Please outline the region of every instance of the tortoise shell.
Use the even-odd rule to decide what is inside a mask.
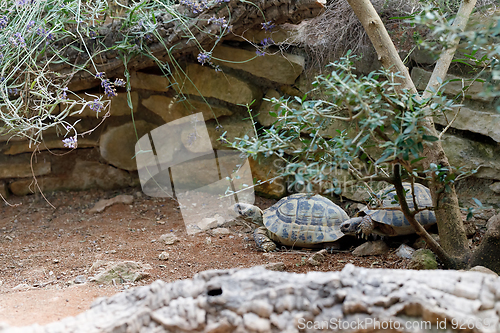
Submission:
[[[310,196],[306,194],[300,193],[291,195],[282,199],[264,212],[263,219],[264,226],[269,230],[273,239],[284,245],[293,246],[306,246],[335,241],[344,235],[340,230],[340,224],[349,218],[346,212],[341,208],[326,198],[319,195]]]
[[[397,235],[404,235],[414,233],[414,229],[401,211],[397,210],[384,210],[383,207],[399,207],[400,205],[395,200],[396,192],[394,186],[392,186],[376,193],[377,197],[382,199],[382,207],[379,209],[370,209],[366,206],[360,211],[370,216],[373,221],[391,226],[394,231]],[[430,191],[427,187],[417,183],[414,184],[416,202],[419,208],[429,207],[433,207]],[[424,226],[429,226],[436,223],[436,218],[434,212],[430,210],[426,210],[414,215],[417,221]],[[406,200],[410,209],[414,208],[412,192],[410,183],[402,183],[406,191],[407,189]]]

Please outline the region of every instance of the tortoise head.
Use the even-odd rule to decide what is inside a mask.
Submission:
[[[359,233],[360,231],[360,226],[363,219],[363,217],[354,217],[343,222],[340,227],[341,232],[345,234],[346,235],[355,235]]]
[[[250,204],[242,203],[235,203],[232,208],[235,213],[243,218],[247,221],[258,225],[263,227],[263,213],[261,209],[256,206]]]

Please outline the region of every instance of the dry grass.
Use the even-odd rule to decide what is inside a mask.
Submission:
[[[300,28],[298,33],[290,43],[304,48],[309,55],[310,62],[308,68],[320,69],[333,60],[344,54],[348,50],[352,50],[354,54],[363,54],[373,47],[364,29],[346,0],[332,0],[326,7],[325,13],[309,21]],[[413,33],[416,28],[410,26],[402,20],[390,18],[412,15],[422,8],[422,3],[417,0],[372,0],[373,4],[395,41],[397,48],[402,51],[409,51],[414,46]],[[496,0],[479,0],[476,6],[479,13],[492,13],[492,7],[497,8]],[[451,0],[437,0],[436,4],[441,8],[448,8],[450,14],[457,6],[451,5]]]

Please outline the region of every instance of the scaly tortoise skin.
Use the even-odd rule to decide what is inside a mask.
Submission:
[[[380,191],[376,194],[378,198],[383,198],[381,209],[369,209],[366,205],[358,214],[364,216],[352,218],[341,224],[341,231],[345,234],[353,235],[361,233],[365,236],[372,234],[377,234],[383,236],[391,236],[408,235],[416,232],[404,215],[402,211],[396,210],[385,210],[384,207],[399,207],[399,203],[393,203],[396,193],[393,185],[388,188]],[[430,192],[428,188],[420,184],[416,183],[414,185],[416,202],[419,208],[429,207],[433,206]],[[436,218],[434,212],[430,210],[425,210],[415,215],[415,218],[425,229],[436,223]],[[406,191],[407,189],[406,200],[410,209],[414,209],[413,199],[410,183],[402,183]]]
[[[335,246],[334,242],[343,236],[340,227],[341,223],[349,219],[349,217],[344,210],[326,198],[319,195],[312,196],[300,193],[283,198],[274,205],[263,212],[257,206],[241,203],[234,206],[234,211],[261,227],[254,230],[254,239],[258,247],[266,252],[276,250],[276,242],[287,246],[308,247],[306,248]]]

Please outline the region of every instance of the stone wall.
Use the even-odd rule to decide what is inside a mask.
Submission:
[[[108,189],[139,185],[134,148],[137,139],[134,128],[139,138],[155,128],[179,118],[198,112],[203,113],[213,148],[219,150],[229,149],[217,139],[226,131],[229,140],[246,135],[255,135],[245,105],[254,102],[251,109],[259,125],[270,126],[274,119],[267,113],[272,109],[270,103],[262,101],[262,97],[279,97],[283,95],[300,95],[306,91],[312,79],[304,71],[306,58],[300,49],[292,49],[295,54],[279,52],[271,47],[268,55],[256,57],[255,49],[241,37],[223,42],[213,50],[213,59],[223,59],[227,61],[214,60],[214,64],[220,66],[221,72],[195,62],[196,54],[186,58],[180,64],[185,74],[174,75],[171,81],[154,68],[131,73],[131,98],[133,109],[133,121],[124,91],[118,91],[118,96],[112,99],[108,112],[108,117],[95,131],[78,139],[78,149],[71,151],[63,147],[62,138],[54,131],[44,133],[45,140],[38,148],[40,153],[32,154],[33,149],[26,140],[0,135],[0,192],[4,197],[9,193],[24,195],[37,191],[78,190],[92,188]],[[469,90],[462,108],[451,128],[444,136],[443,144],[452,164],[470,169],[479,168],[474,177],[461,181],[458,185],[460,198],[465,205],[470,205],[473,196],[488,204],[500,206],[500,115],[494,111],[493,102],[480,94],[483,83],[475,82]],[[424,88],[430,75],[434,59],[421,52],[417,52],[412,55],[411,75],[419,90]],[[94,112],[87,108],[71,120],[80,120],[76,127],[80,134],[94,127],[102,121],[102,115],[97,118]],[[264,180],[271,178],[275,172],[275,166],[272,160],[262,160],[258,162],[251,160],[253,178]],[[276,43],[290,37],[295,31],[293,27],[289,30],[279,30],[267,36],[263,31],[247,31],[244,37],[248,40],[258,41],[271,36]],[[271,197],[280,197],[286,194],[283,180],[278,180],[271,184],[267,183],[259,186],[256,191]],[[461,91],[462,81],[455,81],[445,86],[445,94],[454,95]],[[362,62],[358,63],[362,72],[369,72],[377,67],[376,61]],[[450,78],[463,78],[462,67],[456,66],[451,69]],[[97,87],[92,90],[79,91],[80,96],[90,99],[85,93],[103,94]],[[441,129],[453,115],[449,114],[446,118],[436,118],[436,122]],[[185,138],[181,137],[177,144],[186,145]],[[366,57],[377,58],[367,53]],[[178,98],[180,92],[185,98]],[[349,198],[359,199],[358,195]]]
[[[500,203],[500,114],[496,110],[496,101],[480,93],[484,91],[484,84],[480,77],[478,81],[473,81],[476,72],[471,67],[458,63],[454,63],[443,81],[452,80],[443,87],[444,94],[451,98],[458,95],[464,95],[458,99],[458,103],[463,104],[461,108],[456,108],[442,116],[435,118],[436,127],[441,131],[447,127],[450,121],[454,120],[449,128],[442,137],[442,143],[451,165],[469,170],[477,169],[477,173],[472,176],[458,182],[457,190],[461,203],[465,206],[470,206],[473,202],[472,198],[477,198],[484,204],[498,207]],[[412,78],[417,88],[421,91],[425,88],[432,71],[434,63],[434,57],[430,56],[425,52],[417,50],[413,55],[415,64],[411,71]],[[463,59],[465,58],[460,52],[455,56]],[[470,86],[464,94],[462,93],[463,88]]]

